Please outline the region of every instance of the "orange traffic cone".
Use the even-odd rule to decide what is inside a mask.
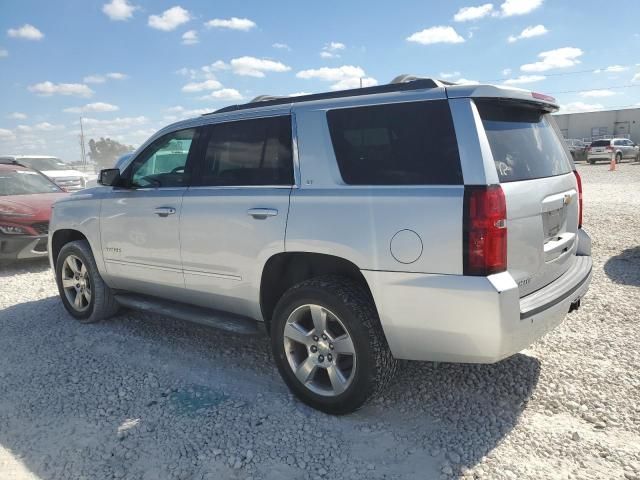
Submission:
[[[611,159],[609,171],[615,171],[616,169],[616,158],[614,154]]]

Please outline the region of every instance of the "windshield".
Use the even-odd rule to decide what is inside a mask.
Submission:
[[[71,169],[71,167],[59,159],[54,157],[40,158],[32,158],[24,157],[19,159],[19,163],[27,166],[41,171],[52,170],[67,170]]]
[[[52,182],[42,175],[36,172],[24,170],[10,170],[4,171],[0,170],[0,196],[36,194],[43,193],[61,192],[61,189]]]
[[[572,168],[560,136],[552,124],[553,120],[547,113],[525,105],[503,103],[489,100],[490,101],[476,101],[489,142],[500,182],[510,182],[555,176],[570,173]]]

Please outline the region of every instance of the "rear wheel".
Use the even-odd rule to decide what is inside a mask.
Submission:
[[[288,290],[279,301],[274,313],[271,329],[272,348],[277,366],[286,384],[303,402],[326,413],[343,414],[355,411],[389,383],[396,370],[396,362],[389,349],[370,295],[357,283],[345,278],[328,276],[305,281]]]
[[[62,247],[56,261],[56,279],[60,296],[65,308],[74,318],[83,323],[93,323],[108,318],[116,313],[119,308],[111,290],[103,281],[98,271],[90,246],[85,239],[68,243]]]
[[[617,153],[615,157],[615,160],[617,164],[621,163],[622,159],[622,155],[621,153]]]
[[[596,160],[594,159],[587,159],[588,163],[593,165],[594,164],[596,163]]]

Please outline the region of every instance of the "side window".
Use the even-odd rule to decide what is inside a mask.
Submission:
[[[438,100],[330,110],[327,114],[328,122],[335,154],[344,183],[356,185],[442,185],[463,183],[456,137],[448,102]]]
[[[165,135],[155,141],[133,161],[128,169],[130,173],[126,174],[134,187],[174,187],[187,186],[189,182],[186,166],[188,156],[195,137],[196,129],[186,129]]]
[[[236,121],[212,125],[208,129],[208,138],[198,181],[198,185],[207,186],[293,185],[293,168],[291,120],[290,116],[264,118]]]

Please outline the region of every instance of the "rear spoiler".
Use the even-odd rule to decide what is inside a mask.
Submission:
[[[544,94],[517,88],[488,85],[455,85],[445,87],[446,93],[448,98],[493,98],[517,101],[536,104],[546,111],[551,112],[555,112],[559,110],[559,106],[556,102],[556,98]]]

